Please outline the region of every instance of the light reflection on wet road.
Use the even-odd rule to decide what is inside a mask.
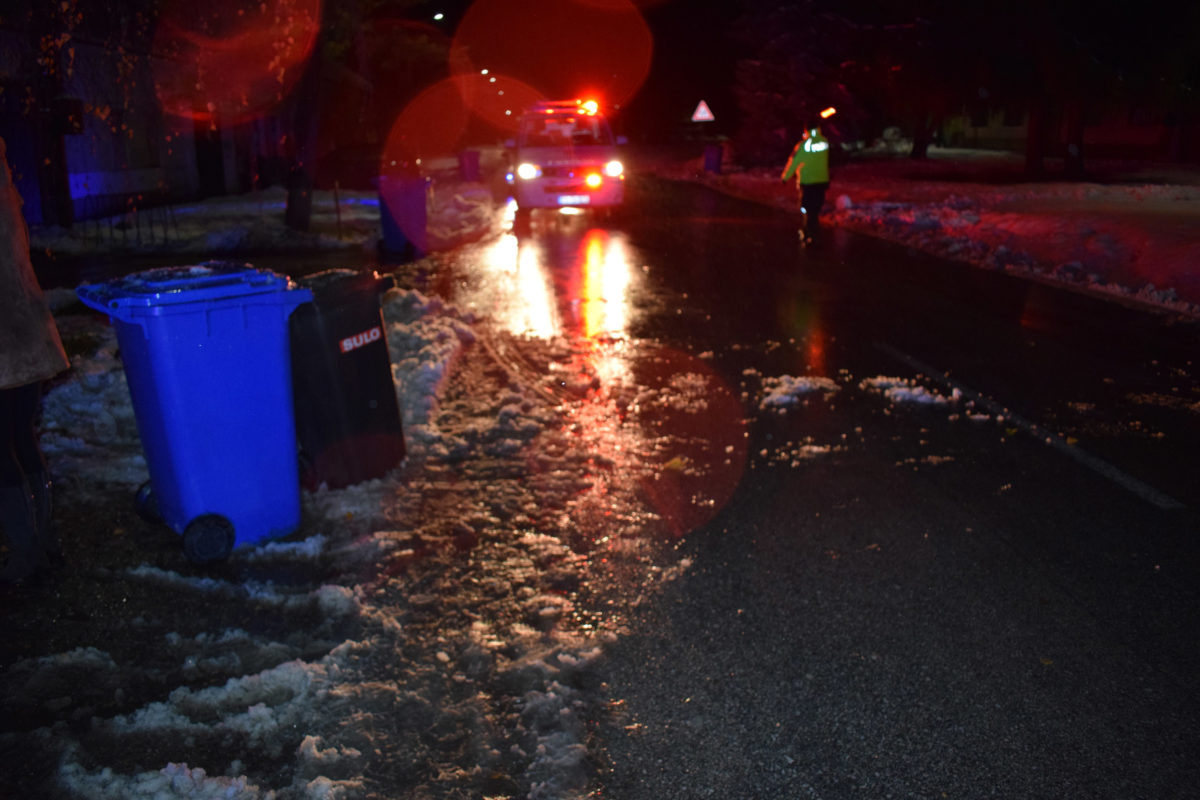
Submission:
[[[659,518],[664,536],[680,537],[711,519],[731,497],[741,477],[746,455],[744,412],[736,394],[706,361],[637,334],[646,327],[646,317],[662,309],[647,278],[647,260],[620,230],[597,226],[589,215],[535,214],[530,235],[519,237],[508,231],[458,263],[444,288],[453,304],[481,315],[486,337],[505,339],[493,347],[509,369],[536,383],[538,369],[554,369],[551,387],[561,400],[565,427],[594,457],[591,487],[572,502],[571,517],[599,543],[612,546],[602,518],[616,497],[625,497],[624,503],[646,503]],[[563,364],[536,364],[520,354],[522,340],[551,342],[570,351]]]
[[[640,271],[635,265],[636,253],[630,249],[623,233],[590,227],[586,217],[565,217],[543,236],[519,238],[509,231],[485,247],[469,276],[458,285],[454,302],[463,307],[482,312],[493,326],[515,335],[548,339],[563,336],[593,340],[600,338],[624,338],[628,335],[631,295],[639,290]]]

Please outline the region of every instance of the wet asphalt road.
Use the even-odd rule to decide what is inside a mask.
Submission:
[[[597,796],[620,798],[1072,797],[1157,798],[1194,796],[1197,779],[1197,596],[1200,465],[1196,325],[972,268],[939,263],[875,241],[834,231],[821,249],[800,250],[792,217],[682,184],[646,183],[614,228],[638,277],[624,333],[693,354],[701,353],[732,389],[759,375],[822,375],[839,379],[840,392],[782,416],[747,408],[750,459],[728,504],[678,543],[693,568],[644,606],[605,664],[610,713],[596,724],[596,747],[605,754]],[[588,300],[587,280],[566,280],[577,241],[548,223],[520,246],[538,249],[551,266],[555,324],[566,325]],[[859,385],[870,376],[904,376],[972,399],[981,423],[937,406],[892,405]],[[802,442],[832,448],[818,458],[772,458]],[[572,330],[586,334],[588,314]]]
[[[626,212],[598,229],[586,219],[542,218],[530,234],[470,246],[422,286],[516,334],[605,343],[628,340],[627,364],[592,363],[592,373],[625,366],[640,380],[656,358],[670,368],[711,370],[742,405],[708,417],[714,473],[729,482],[710,514],[680,516],[676,546],[692,567],[641,605],[602,665],[606,711],[595,718],[591,751],[600,754],[594,796],[634,800],[670,798],[1182,798],[1196,795],[1200,649],[1196,641],[1200,519],[1200,326],[1000,274],[931,260],[884,243],[834,230],[818,249],[798,248],[795,217],[689,185],[648,181],[634,185]],[[755,407],[761,376],[833,377],[841,388],[780,416]],[[973,400],[973,408],[892,404],[860,383],[875,376],[902,377]],[[737,411],[746,418],[745,469],[721,471],[720,456],[742,430]]]

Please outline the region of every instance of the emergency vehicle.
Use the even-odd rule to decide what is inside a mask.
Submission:
[[[505,179],[512,189],[519,216],[527,217],[530,210],[536,208],[613,208],[624,201],[624,165],[618,156],[617,145],[625,143],[624,137],[614,137],[607,119],[595,101],[539,101],[521,115],[517,139],[508,141],[511,163]]]

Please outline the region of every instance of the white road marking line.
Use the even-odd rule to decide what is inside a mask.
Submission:
[[[948,388],[959,391],[962,395],[994,415],[1001,415],[1015,426],[1097,473],[1163,510],[1183,510],[1187,506],[1105,461],[1068,442],[1064,436],[1044,428],[990,399],[951,379],[942,372],[883,342],[875,342],[876,348]]]

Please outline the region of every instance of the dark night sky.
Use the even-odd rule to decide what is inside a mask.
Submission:
[[[650,73],[642,89],[620,114],[620,124],[632,135],[644,134],[654,137],[675,133],[681,128],[695,128],[703,132],[728,132],[736,117],[734,98],[734,70],[737,54],[731,30],[739,12],[740,2],[692,2],[688,0],[673,0],[646,10],[645,17],[654,35],[655,51]],[[701,99],[705,100],[717,118],[715,122],[698,127],[689,122],[693,110]]]
[[[701,97],[711,105],[723,133],[736,121],[734,66],[747,47],[733,36],[734,23],[747,8],[760,13],[783,7],[808,6],[815,21],[822,13],[836,14],[862,24],[880,26],[927,21],[928,48],[922,55],[930,75],[944,77],[951,85],[968,58],[981,51],[991,54],[992,82],[1004,83],[1013,64],[1029,66],[1037,51],[1049,60],[1040,65],[1048,82],[1070,87],[1089,82],[1101,98],[1133,87],[1149,98],[1200,81],[1200,4],[1181,5],[1154,0],[1133,4],[1111,0],[1063,0],[1049,5],[1041,0],[972,1],[924,0],[898,3],[892,0],[814,0],[810,5],[779,0],[669,0],[645,7],[645,16],[654,34],[656,49],[651,73],[640,94],[629,103],[623,115],[631,127],[649,128],[685,122]],[[853,53],[853,57],[869,59],[872,53]]]

